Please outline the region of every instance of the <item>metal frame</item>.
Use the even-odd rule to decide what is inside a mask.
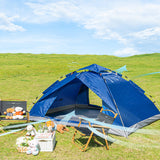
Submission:
[[[99,144],[101,143],[97,141],[96,142],[96,137],[92,135],[95,133],[91,132],[91,134],[89,136],[87,143],[81,146],[79,146],[76,142],[75,138],[78,132],[81,136],[86,136],[86,135],[82,133],[74,127],[72,127],[75,131],[73,136],[72,139],[72,143],[82,151],[83,151],[83,152],[87,150],[89,144],[93,136],[93,139],[96,144],[97,142],[97,144],[102,146],[105,147],[106,150],[109,150],[109,145],[107,140],[105,137],[105,143],[106,145]],[[105,129],[110,129],[109,127],[98,125],[92,125],[88,120],[88,123],[89,127],[96,128],[100,128],[102,129],[102,133],[106,136],[106,135]],[[100,112],[105,111],[109,111],[113,113],[114,114],[114,118],[113,116],[114,120],[116,118],[118,114],[113,112],[112,110],[103,110],[103,107],[100,111]],[[82,122],[83,118],[80,118],[80,122],[79,122],[78,126],[79,128]]]

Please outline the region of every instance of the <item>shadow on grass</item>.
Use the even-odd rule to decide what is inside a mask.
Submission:
[[[95,138],[98,143],[95,142],[93,138],[91,140],[86,150],[87,151],[91,149],[93,147],[105,147],[106,146],[105,139],[101,138],[102,137],[95,136]],[[80,147],[85,146],[85,145],[87,142],[89,137],[87,136],[83,136],[75,139],[75,144],[76,142],[79,146]],[[109,142],[108,140],[108,144],[110,147],[113,142]]]

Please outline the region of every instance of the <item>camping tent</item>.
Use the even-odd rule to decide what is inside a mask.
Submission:
[[[118,115],[114,122],[114,126],[115,125],[132,128],[135,130],[143,127],[159,119],[160,119],[160,112],[152,101],[145,95],[145,91],[138,86],[133,81],[122,78],[122,75],[116,72],[93,63],[92,65],[82,68],[78,70],[67,75],[63,80],[59,81],[58,80],[49,87],[43,92],[43,96],[36,102],[30,112],[30,116],[34,119],[35,117],[52,118],[56,120],[61,119],[67,119],[67,124],[69,125],[75,124],[78,120],[77,116],[83,116],[91,118],[96,118],[97,115],[102,107],[105,109],[109,109],[119,114]],[[89,89],[93,91],[102,101],[102,106],[91,105],[89,99]],[[110,133],[123,136],[126,136],[132,132],[128,132],[114,128],[110,129]],[[68,114],[73,115],[68,118],[63,118]],[[108,114],[108,111],[103,113]]]

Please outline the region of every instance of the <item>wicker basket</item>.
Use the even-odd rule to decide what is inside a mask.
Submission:
[[[23,153],[27,151],[27,147],[17,147],[18,152],[19,152]]]

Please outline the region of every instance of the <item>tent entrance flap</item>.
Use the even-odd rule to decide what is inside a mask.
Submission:
[[[117,111],[116,107],[112,99],[105,83],[101,76],[99,74],[90,72],[82,72],[81,74],[77,75],[77,78],[84,84],[89,88],[99,97],[104,101],[105,101],[112,111],[113,110],[114,112],[118,112]]]
[[[79,90],[78,94],[76,98],[76,104],[89,104],[89,98],[88,96],[89,92],[88,94],[89,90],[88,87],[82,83],[81,82],[81,86]]]

